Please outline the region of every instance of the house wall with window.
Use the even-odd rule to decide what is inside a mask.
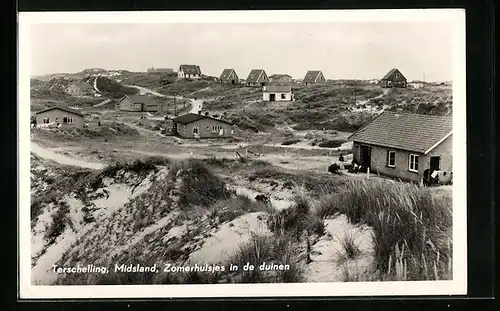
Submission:
[[[58,123],[62,126],[83,126],[84,122],[84,118],[82,116],[65,111],[57,109],[53,109],[53,110],[42,112],[36,115],[36,121],[37,125],[53,123],[53,122]]]
[[[117,104],[117,110],[124,111],[128,111],[137,112],[142,110],[142,104],[140,103],[135,103],[131,101],[128,97],[123,97]]]
[[[271,94],[274,94],[274,101],[292,101],[294,100],[292,92],[282,92],[284,93],[276,92],[265,92],[264,90],[263,95],[263,101],[270,101],[271,99]]]
[[[189,124],[177,124],[177,131],[180,136],[186,138],[195,138],[196,134],[198,134],[200,138],[213,138],[228,137],[232,137],[234,132],[234,126],[224,122],[213,119],[207,118],[187,123]]]
[[[420,182],[423,177],[424,170],[429,169],[431,156],[440,156],[440,169],[441,173],[439,177],[441,183],[445,183],[452,178],[452,136],[450,136],[426,155],[422,153],[384,147],[375,145],[363,144],[356,142],[353,143],[353,157],[360,162],[360,146],[364,145],[371,147],[371,153],[370,168],[371,172],[400,179],[405,181]]]

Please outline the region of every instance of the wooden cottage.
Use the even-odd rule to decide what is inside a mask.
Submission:
[[[182,79],[197,79],[201,78],[202,73],[200,67],[196,65],[180,65],[178,73],[178,77]]]
[[[317,83],[323,83],[326,81],[322,71],[317,70],[315,71],[308,71],[305,76],[302,82],[306,85]]]
[[[56,106],[54,107],[48,108],[37,112],[35,115],[36,125],[39,126],[47,126],[51,125],[58,126],[84,126],[84,115],[77,110],[62,106]]]
[[[406,88],[407,86],[407,80],[400,71],[396,68],[392,68],[381,80],[381,83],[382,87],[387,88],[395,87]]]
[[[267,85],[263,87],[263,101],[272,101],[270,102],[277,101],[294,101],[294,95],[292,87],[289,85]]]
[[[224,69],[219,79],[222,83],[238,84],[239,83],[239,79],[234,69]]]
[[[120,111],[137,112],[160,112],[160,106],[158,102],[151,96],[145,95],[124,95],[116,104],[116,110]]]
[[[292,82],[292,78],[290,75],[286,74],[274,74],[270,76],[269,77],[269,81],[271,82],[288,83]]]
[[[264,86],[267,82],[268,84],[269,80],[264,70],[262,69],[253,69],[249,74],[246,80],[247,87],[248,86]]]
[[[68,94],[75,96],[88,96],[93,95],[95,91],[93,86],[88,83],[89,82],[83,81],[81,82],[72,84],[68,86],[65,90]]]
[[[215,118],[202,114],[188,113],[173,119],[173,133],[175,133],[179,136],[185,138],[223,138],[232,137],[234,133],[234,128],[233,124],[225,120]]]
[[[452,117],[393,112],[385,111],[349,137],[349,140],[353,141],[353,158],[364,170],[368,169],[373,172],[407,181],[420,182],[426,175],[435,173],[439,178],[440,183],[450,182],[452,177]]]

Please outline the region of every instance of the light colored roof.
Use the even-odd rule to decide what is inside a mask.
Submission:
[[[158,105],[158,103],[152,96],[144,95],[124,95],[119,101],[123,100],[124,98],[128,98],[134,103],[142,103],[148,105]]]
[[[394,112],[384,111],[369,123],[350,136],[348,139],[357,142],[422,153],[427,153],[446,138],[452,134],[452,116],[441,116]]]
[[[317,78],[321,72],[322,71],[317,70],[315,71],[308,71],[306,74],[304,80],[303,78],[303,82],[316,82]]]
[[[291,78],[291,76],[287,74],[274,74],[270,76],[269,77],[269,78],[278,79],[283,77],[287,77]]]
[[[185,73],[190,74],[194,74],[201,75],[201,70],[199,66],[195,65],[180,65],[180,69]]]
[[[402,76],[404,77],[400,71],[396,68],[393,68],[381,79],[384,80],[390,79],[392,75],[396,72],[398,72]]]
[[[263,92],[291,92],[292,89],[290,85],[268,85],[263,87]]]
[[[246,80],[247,83],[251,83],[258,82],[258,80],[261,75],[265,75],[265,71],[262,69],[253,69],[249,74]],[[266,79],[265,80],[266,82]]]
[[[46,108],[35,113],[38,114],[56,109],[62,110],[79,116],[84,117],[84,115],[78,111],[74,109],[64,106],[53,106],[55,107]]]
[[[187,114],[182,115],[175,118],[172,121],[176,123],[186,124],[197,121],[203,119],[210,119],[226,123],[232,125],[229,121],[224,120],[220,119],[216,119],[202,114],[191,113],[187,113]]]

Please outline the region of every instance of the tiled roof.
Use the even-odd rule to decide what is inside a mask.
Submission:
[[[199,66],[195,65],[180,65],[180,69],[185,73],[188,74],[201,75],[201,70]]]
[[[369,123],[350,136],[349,140],[363,143],[416,152],[425,153],[449,135],[452,131],[452,116],[440,116],[404,113],[384,111]]]
[[[55,107],[46,108],[35,113],[38,114],[52,110],[57,109],[65,111],[79,116],[84,117],[84,115],[78,111],[74,109],[64,106],[53,106]]]
[[[268,85],[263,87],[263,92],[291,92],[292,89],[290,85]]]
[[[172,120],[173,122],[182,124],[186,124],[197,121],[203,119],[210,119],[226,123],[232,125],[231,123],[225,120],[218,119],[203,115],[204,114],[188,113],[177,117]]]
[[[318,76],[321,72],[322,71],[308,71],[306,74],[305,79],[304,77],[303,82],[316,82],[316,80]]]
[[[258,79],[261,74],[266,77],[265,72],[263,69],[252,69],[246,80],[247,83],[252,83],[259,82]],[[266,81],[266,79],[263,80]]]
[[[229,77],[234,70],[232,69],[224,69],[220,77],[221,80],[227,79],[225,80],[229,79]],[[236,72],[233,73],[236,75]]]
[[[158,104],[156,100],[151,96],[145,95],[125,95],[122,99],[126,97],[130,99],[133,103],[142,103],[148,105],[156,105]]]
[[[274,79],[279,79],[284,77],[288,77],[291,78],[291,76],[287,74],[274,74],[268,77]]]

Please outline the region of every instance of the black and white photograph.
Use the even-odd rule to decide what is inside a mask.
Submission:
[[[19,13],[19,74],[20,284],[22,298],[309,296],[441,295],[466,293],[466,267],[465,14],[463,10],[430,10],[195,12],[47,12]]]

